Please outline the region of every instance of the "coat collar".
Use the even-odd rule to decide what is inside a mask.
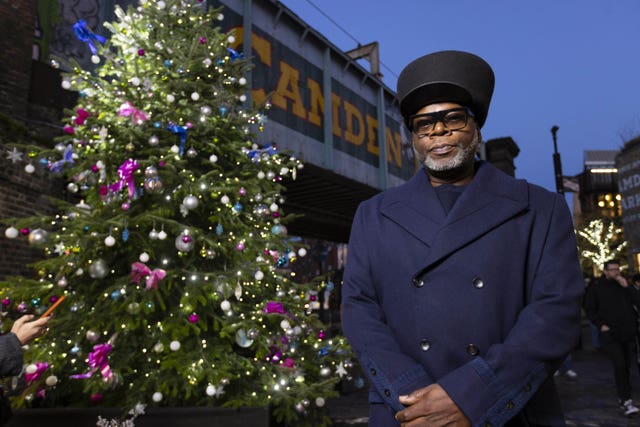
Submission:
[[[526,209],[528,205],[528,188],[525,181],[517,180],[503,173],[489,163],[479,161],[474,179],[460,196],[447,216],[444,211],[434,189],[429,182],[426,172],[422,169],[405,184],[386,193],[381,206],[381,213],[431,248],[428,258],[431,262],[435,262]]]

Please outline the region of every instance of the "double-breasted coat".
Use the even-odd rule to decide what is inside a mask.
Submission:
[[[580,326],[580,305],[584,284],[578,261],[576,240],[569,210],[563,197],[505,174],[486,162],[476,163],[476,175],[446,215],[425,171],[421,170],[405,184],[379,194],[360,204],[353,222],[344,277],[342,308],[343,329],[370,381],[370,426],[395,426],[394,414],[403,408],[399,396],[438,382],[475,426],[501,426],[511,419],[525,419],[531,424],[562,426],[564,421],[551,375],[577,342]]]

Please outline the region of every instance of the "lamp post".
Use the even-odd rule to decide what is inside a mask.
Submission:
[[[553,158],[554,169],[555,177],[556,189],[558,194],[564,194],[563,177],[562,172],[562,168],[560,154],[557,149],[557,132],[560,128],[555,124],[551,129],[553,140],[554,149]]]

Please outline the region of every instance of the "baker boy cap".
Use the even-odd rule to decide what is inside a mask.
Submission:
[[[486,119],[495,83],[495,76],[489,64],[483,59],[473,54],[460,51],[448,50],[428,54],[417,59],[407,65],[400,74],[397,83],[397,95],[399,100],[401,113],[407,124],[409,117],[425,106],[430,104],[442,102],[454,102],[467,107],[474,113],[477,124],[481,129]]]

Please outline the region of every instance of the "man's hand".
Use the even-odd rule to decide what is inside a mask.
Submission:
[[[10,331],[16,335],[21,345],[25,345],[42,335],[47,331],[47,325],[52,316],[49,316],[32,321],[34,315],[24,315],[15,321]]]
[[[445,426],[458,427],[470,427],[470,422],[441,386],[436,383],[421,389],[416,390],[406,396],[400,396],[399,402],[408,407],[396,414],[396,419],[401,423],[402,427],[426,426],[433,427]]]
[[[620,285],[621,286],[625,288],[628,287],[628,283],[626,279],[623,276],[619,275],[621,276],[617,276],[615,279]]]

